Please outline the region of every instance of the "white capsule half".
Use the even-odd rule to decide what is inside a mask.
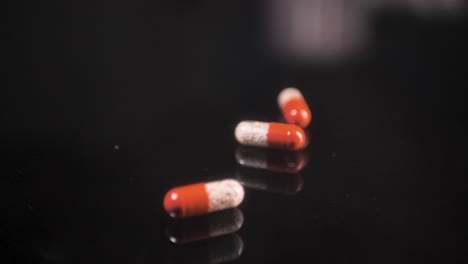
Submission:
[[[303,95],[302,94],[298,89],[291,87],[287,88],[286,88],[279,93],[277,100],[280,107],[281,108],[288,102],[293,99],[304,99]]]
[[[205,184],[206,191],[208,195],[209,205],[209,211],[213,212],[230,208],[237,207],[243,201],[244,197],[244,188],[237,180],[231,179],[226,180],[211,182]]]
[[[269,127],[269,123],[265,122],[251,121],[242,121],[236,126],[235,131],[235,137],[239,143],[245,145],[265,147],[268,146],[267,142],[267,138]]]

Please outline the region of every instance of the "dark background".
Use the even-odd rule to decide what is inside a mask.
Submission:
[[[276,121],[281,116],[276,104],[276,95],[284,87],[295,86],[302,90],[313,112],[313,120],[310,127],[309,164],[302,172],[305,187],[296,195],[284,195],[247,189],[245,200],[240,207],[246,220],[238,235],[242,237],[244,248],[236,263],[417,263],[457,263],[464,258],[466,181],[468,166],[465,91],[467,87],[466,62],[468,50],[466,12],[447,15],[422,15],[402,7],[372,11],[367,17],[369,37],[362,52],[345,60],[293,62],[275,57],[268,51],[263,18],[264,1],[73,1],[14,1],[8,8],[6,61],[8,82],[1,89],[1,149],[4,164],[1,168],[1,243],[7,250],[6,263],[171,263],[171,254],[179,254],[165,236],[166,226],[172,221],[163,211],[162,200],[166,191],[175,186],[233,176],[239,166],[233,156],[237,145],[232,134],[236,123],[245,119]]]

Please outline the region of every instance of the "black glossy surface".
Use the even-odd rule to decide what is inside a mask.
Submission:
[[[294,65],[273,59],[264,52],[260,24],[261,4],[254,1],[249,4],[233,1],[159,1],[58,4],[40,2],[24,3],[17,1],[8,16],[8,83],[1,107],[1,150],[4,157],[1,176],[2,210],[1,240],[7,251],[5,263],[178,263],[196,255],[202,261],[210,261],[226,250],[225,259],[235,259],[234,263],[391,263],[455,263],[465,257],[462,242],[466,237],[462,214],[465,208],[467,164],[465,119],[466,59],[468,43],[463,37],[467,33],[464,15],[445,17],[423,18],[403,9],[377,12],[368,17],[371,32],[365,52],[345,63]],[[244,217],[243,227],[234,234],[182,248],[168,241],[166,231],[173,221],[163,212],[162,201],[165,192],[174,186],[237,176],[245,170],[236,161],[233,128],[242,119],[278,120],[280,113],[276,105],[276,96],[281,88],[290,85],[300,88],[311,106],[313,118],[309,131],[311,138],[307,150],[308,164],[297,176],[276,175],[269,178],[258,171],[257,181],[272,179],[271,185],[289,188],[287,193],[246,188],[246,197],[240,208]],[[302,179],[304,184],[297,193],[289,191]]]

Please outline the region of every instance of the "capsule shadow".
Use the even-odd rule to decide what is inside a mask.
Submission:
[[[242,211],[238,208],[234,208],[207,215],[185,219],[176,219],[170,222],[167,227],[167,237],[172,243],[181,245],[194,242],[208,239],[225,235],[238,231],[243,226],[244,218]]]
[[[233,233],[228,235],[184,245],[175,245],[169,248],[169,259],[168,263],[188,263],[192,264],[201,263],[217,264],[232,261],[240,257],[243,251],[244,243],[241,236],[235,233]]]
[[[294,195],[299,193],[303,188],[304,183],[304,179],[302,175],[298,173],[294,174],[271,172],[262,170],[258,170],[249,168],[238,168],[236,172],[236,177],[243,186],[247,188],[269,192],[274,193],[289,195]]]
[[[235,158],[238,164],[244,167],[266,170],[271,172],[288,173],[295,174],[302,170],[306,166],[308,162],[307,152],[303,150],[301,151],[292,152],[277,150],[256,148],[254,147],[239,146],[235,152]]]

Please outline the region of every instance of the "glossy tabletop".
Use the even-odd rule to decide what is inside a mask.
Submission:
[[[300,16],[300,9],[278,8],[279,1],[129,1],[80,2],[73,4],[45,2],[25,3],[17,2],[8,19],[8,83],[1,109],[1,151],[4,157],[1,172],[2,213],[0,235],[7,252],[2,263],[427,263],[455,263],[463,258],[464,225],[461,217],[466,197],[467,145],[466,130],[463,126],[467,110],[465,99],[467,41],[462,38],[466,31],[466,13],[459,7],[427,10],[401,3],[393,5],[328,1],[321,14],[333,13],[322,18],[316,11],[321,1],[316,0],[308,13],[323,24],[304,15],[306,25],[322,25],[321,29],[332,33],[303,39],[286,33],[272,21],[290,21],[269,10],[282,10],[294,18]],[[240,146],[234,138],[234,127],[242,120],[283,122],[276,98],[282,88],[299,87],[311,109],[314,118],[305,130],[310,140],[307,149],[296,153]],[[238,179],[245,187],[245,198],[240,207],[207,216],[178,220],[173,219],[163,211],[164,194],[173,187],[226,178]],[[346,20],[332,20],[341,13]]]

